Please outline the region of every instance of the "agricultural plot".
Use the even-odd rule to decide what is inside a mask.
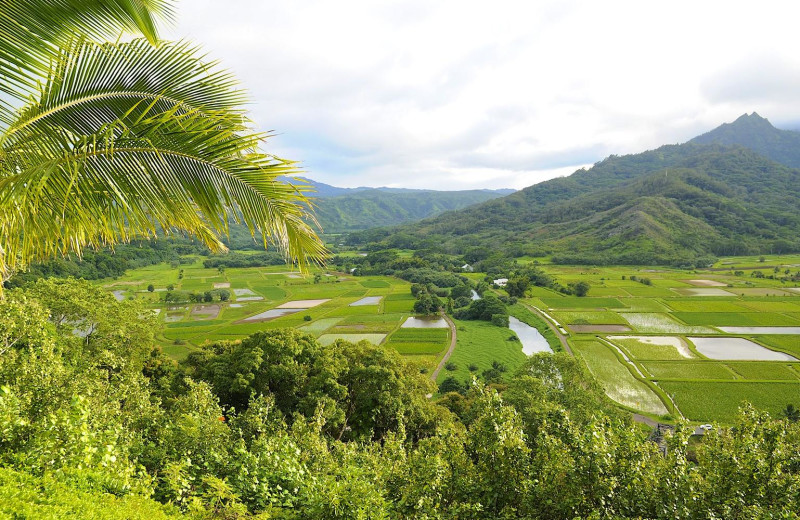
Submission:
[[[617,309],[625,307],[619,299],[614,298],[574,297],[563,297],[559,298],[542,298],[541,300],[546,307],[552,309]]]
[[[507,328],[497,326],[485,321],[454,320],[457,328],[457,344],[453,354],[449,359],[452,370],[446,368],[439,373],[437,381],[439,384],[445,379],[452,376],[461,382],[471,382],[473,375],[478,375],[484,371],[491,368],[494,362],[501,364],[505,370],[505,374],[511,374],[524,362],[527,357],[522,351],[521,346],[514,333]]]
[[[613,365],[610,352],[634,379],[644,384],[649,380],[674,397],[678,410],[691,420],[731,422],[739,405],[745,400],[776,414],[790,402],[800,407],[800,363],[794,360],[800,358],[800,287],[775,279],[788,268],[794,274],[799,266],[796,260],[782,265],[790,257],[778,257],[765,263],[770,267],[759,269],[759,258],[745,257],[725,261],[725,270],[693,271],[665,268],[643,269],[620,267],[593,268],[546,265],[545,270],[562,282],[584,280],[592,286],[586,299],[533,295],[529,302],[547,309],[570,334],[570,343],[606,385],[614,384],[616,376],[628,378],[625,373],[610,376]],[[600,340],[607,340],[628,355],[641,374],[624,366],[621,358]],[[611,328],[623,322],[612,319],[616,314],[633,330],[624,333],[614,332]],[[749,276],[758,269],[765,278]],[[659,394],[670,410],[669,399]],[[620,305],[604,301],[614,298]],[[707,349],[709,345],[716,347],[714,352]]]
[[[764,345],[774,349],[784,351],[794,355],[800,359],[800,337],[789,335],[761,335],[757,336],[753,336],[753,339]]]
[[[677,321],[666,314],[654,313],[621,313],[624,318],[636,331],[650,333],[662,333],[681,334],[694,333],[698,334],[709,333],[714,333],[715,331],[709,327],[689,326],[683,324]]]
[[[554,311],[550,314],[562,324],[604,324],[627,325],[627,323],[621,315],[617,313],[609,311]]]
[[[609,347],[597,341],[581,341],[573,343],[573,348],[584,361],[591,372],[604,388],[608,396],[613,400],[627,407],[657,415],[667,414],[667,408],[655,392],[645,383],[638,379],[624,366],[622,361],[615,355]]]
[[[735,337],[689,337],[688,339],[693,343],[698,351],[704,356],[711,359],[728,360],[747,360],[770,361],[797,361],[794,357],[784,353],[771,350],[761,346],[747,339]]]
[[[385,334],[359,334],[337,333],[331,334],[324,334],[319,337],[318,340],[321,345],[326,346],[331,344],[337,340],[343,340],[355,343],[362,341],[367,341],[376,345],[378,345],[382,343],[386,336]]]
[[[449,328],[445,329],[429,328],[400,328],[389,337],[386,344],[395,348],[402,354],[409,354],[413,355],[426,354],[438,354],[445,350],[449,345],[450,337],[450,332]]]
[[[620,346],[635,358],[642,360],[674,360],[691,359],[696,358],[686,343],[681,337],[673,336],[608,336],[606,339],[618,346]]]
[[[410,315],[414,300],[408,282],[383,276],[371,277],[354,277],[324,276],[315,278],[287,272],[285,267],[239,268],[225,270],[205,269],[200,258],[173,268],[166,264],[129,271],[124,278],[108,285],[107,289],[118,294],[122,298],[135,297],[146,300],[164,323],[164,328],[158,337],[165,352],[179,360],[207,341],[240,339],[255,332],[282,327],[294,327],[318,337],[321,343],[327,345],[338,339],[353,341],[366,340],[375,344],[383,344],[389,335],[400,330],[400,326]],[[401,352],[432,368],[449,341],[449,328],[405,330],[392,341]],[[203,295],[206,291],[225,290],[230,292],[230,300],[198,303],[165,303],[163,298],[170,284],[174,290]],[[145,291],[148,283],[155,283],[157,291],[152,293]]]
[[[687,380],[731,380],[736,379],[737,375],[723,363],[711,362],[663,361],[643,361],[642,365],[647,373],[655,380],[659,381],[668,379]]]
[[[780,417],[782,411],[788,403],[797,403],[800,399],[800,385],[796,383],[773,382],[769,383],[732,381],[727,383],[723,382],[684,381],[678,382],[668,381],[659,384],[665,391],[674,397],[678,407],[686,418],[693,421],[716,421],[729,424],[736,416],[740,407],[748,402],[757,408],[767,411],[775,417]]]
[[[709,325],[717,327],[724,326],[791,326],[800,325],[800,320],[788,315],[780,313],[738,312],[677,312],[672,315],[688,325]]]

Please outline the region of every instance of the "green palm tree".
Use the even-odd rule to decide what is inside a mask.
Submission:
[[[296,174],[295,164],[260,152],[259,145],[270,135],[253,132],[242,106],[246,99],[229,74],[202,60],[197,49],[186,43],[158,42],[155,21],[172,17],[170,0],[0,0],[0,273],[5,277],[33,262],[96,247],[181,231],[191,234],[217,252],[226,248],[221,241],[230,220],[245,223],[253,236],[262,235],[265,248],[270,241],[301,269],[324,258],[325,248],[308,222],[314,222],[304,188],[278,181],[278,176]],[[122,30],[142,33],[146,38],[110,43],[97,40],[117,36]]]

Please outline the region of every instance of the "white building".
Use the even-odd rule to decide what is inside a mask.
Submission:
[[[504,287],[507,285],[508,279],[506,278],[501,278],[493,280],[493,284],[499,287]]]

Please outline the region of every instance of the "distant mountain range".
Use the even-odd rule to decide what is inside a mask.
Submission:
[[[315,215],[325,233],[338,233],[362,230],[377,227],[397,225],[415,221],[497,198],[513,193],[514,189],[445,191],[380,187],[341,188],[305,178],[297,178],[315,190],[310,195],[314,197]],[[289,182],[293,182],[299,186],[303,185],[290,178],[283,178]]]
[[[572,263],[670,264],[677,265],[702,264],[712,255],[750,254],[800,251],[800,170],[800,134],[796,132],[777,129],[754,112],[681,145],[670,145],[638,154],[609,157],[588,169],[580,169],[570,176],[536,184],[508,196],[390,230],[376,230],[351,237],[351,241],[377,241],[398,233],[417,247],[442,247],[451,252],[503,252],[510,256],[552,254],[556,261]]]
[[[479,192],[486,193],[488,197],[497,197],[507,195],[517,191],[513,189],[493,189],[444,191],[406,188],[378,187],[367,187],[345,188],[330,185],[303,177],[281,177],[280,179],[285,181],[292,182],[296,179],[313,188],[313,196],[317,198],[327,198],[358,194],[381,192],[384,193],[403,193],[407,194],[416,193],[428,193],[432,194],[451,193],[466,193]]]

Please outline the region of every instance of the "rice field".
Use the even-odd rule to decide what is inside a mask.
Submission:
[[[533,287],[524,302],[547,312],[561,327],[575,353],[581,357],[612,398],[623,406],[656,416],[673,411],[668,396],[673,396],[679,412],[692,421],[731,421],[743,400],[773,412],[791,402],[800,408],[800,362],[781,360],[771,361],[707,360],[689,338],[727,338],[771,352],[786,353],[800,359],[800,283],[770,279],[772,269],[762,271],[767,278],[750,277],[759,259],[742,257],[715,264],[721,271],[626,266],[582,267],[542,264],[542,268],[564,285],[584,281],[592,286],[587,297],[565,296],[547,288]],[[354,341],[363,339],[395,349],[427,370],[434,368],[449,343],[449,327],[441,322],[437,328],[401,328],[411,315],[414,302],[409,283],[387,276],[355,276],[319,271],[322,279],[290,272],[284,267],[204,269],[200,257],[174,268],[165,264],[132,270],[118,280],[98,282],[120,299],[136,298],[146,302],[164,324],[158,336],[165,352],[179,360],[208,340],[235,340],[257,331],[281,327],[296,327],[329,343],[339,338]],[[458,322],[458,344],[452,358],[453,370],[441,370],[438,381],[450,376],[466,382],[498,361],[511,373],[525,358],[518,342],[510,341],[511,331],[482,322]],[[229,290],[232,298],[225,302],[164,304],[163,299],[170,284],[177,291]],[[253,318],[275,310],[292,312],[262,320]],[[629,362],[603,341],[609,341],[629,358]],[[785,257],[774,257],[767,264],[780,266]],[[735,276],[734,271],[744,266],[745,276]],[[479,282],[484,275],[473,272],[470,277]],[[156,287],[152,293],[145,290],[150,282]]]
[[[603,386],[607,395],[615,401],[627,407],[656,415],[667,415],[667,409],[662,401],[654,391],[644,382],[634,377],[632,373],[624,366],[610,348],[597,341],[582,341],[573,343],[573,348],[584,361],[591,372]]]
[[[564,285],[584,281],[591,285],[590,293],[583,298],[557,296],[533,290],[528,302],[546,311],[563,325],[573,350],[579,353],[612,398],[631,409],[631,378],[643,384],[649,383],[658,385],[654,392],[671,412],[670,394],[680,411],[689,420],[731,422],[739,405],[746,401],[776,414],[790,402],[800,408],[800,362],[793,359],[800,359],[800,283],[777,279],[787,269],[796,274],[800,263],[795,256],[770,258],[768,265],[779,265],[779,270],[763,269],[764,278],[750,277],[751,273],[760,262],[757,257],[737,257],[715,265],[713,270],[685,270],[659,267],[651,268],[615,266],[589,268],[544,264],[545,271]],[[707,358],[693,340],[699,344],[717,346],[716,360]],[[602,340],[609,341],[630,358],[630,366],[606,344]],[[633,330],[620,332],[614,329],[624,323]]]
[[[313,276],[304,276],[289,271],[283,266],[256,268],[204,269],[201,258],[195,258],[194,262],[174,267],[164,264],[129,271],[120,279],[106,284],[108,289],[122,299],[135,298],[146,300],[149,307],[158,312],[165,328],[157,335],[164,352],[180,360],[207,341],[236,340],[259,331],[283,327],[293,327],[317,337],[321,344],[327,345],[339,339],[350,341],[365,341],[393,348],[429,369],[433,369],[449,343],[449,328],[429,329],[399,329],[410,316],[414,301],[408,282],[384,276],[366,277],[342,276],[321,271],[316,283]],[[170,284],[176,291],[203,292],[222,289],[230,290],[230,299],[224,302],[167,304],[162,300]],[[147,293],[146,288],[152,282],[157,291]],[[391,341],[387,340],[393,333],[398,335]]]

